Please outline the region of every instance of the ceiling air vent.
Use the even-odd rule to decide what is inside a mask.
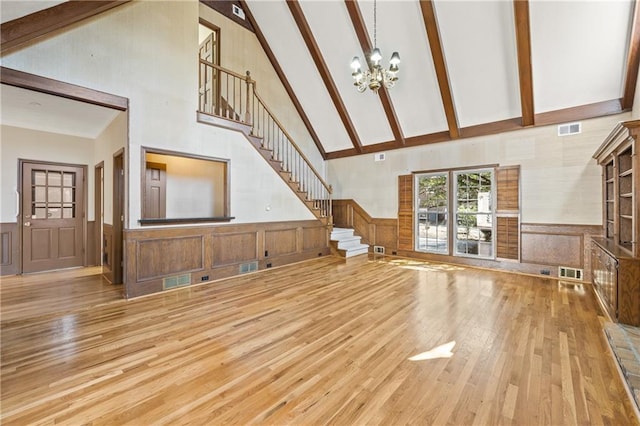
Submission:
[[[558,126],[558,136],[565,136],[577,134],[581,133],[581,123],[579,122],[575,122],[577,123],[573,123],[563,124]]]
[[[245,20],[245,14],[242,8],[234,4],[232,6],[232,13],[242,19]]]

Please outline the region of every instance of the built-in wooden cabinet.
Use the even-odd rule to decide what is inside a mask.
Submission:
[[[603,185],[603,238],[594,238],[591,256],[592,277],[595,290],[612,319],[622,323],[640,326],[640,160],[638,156],[640,129],[640,120],[619,123],[595,152],[594,157],[602,167]]]

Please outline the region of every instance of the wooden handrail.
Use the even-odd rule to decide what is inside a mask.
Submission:
[[[258,93],[254,91],[254,96],[256,97],[273,120],[279,127],[283,133],[288,139],[291,144],[305,161],[329,193],[332,193],[331,185],[328,185],[315,169],[312,164],[302,151],[297,145],[289,134],[284,127],[267,106],[263,100]]]

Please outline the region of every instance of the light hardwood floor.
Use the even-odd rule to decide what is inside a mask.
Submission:
[[[95,276],[70,272],[6,278],[1,282],[1,420],[3,425],[46,424],[282,424],[391,424],[486,425],[495,424],[587,424],[636,425],[635,417],[605,343],[601,327],[602,315],[589,286],[562,286],[555,280],[390,258],[358,258],[345,261],[336,257],[326,257],[307,262],[129,301],[118,300],[120,290]]]

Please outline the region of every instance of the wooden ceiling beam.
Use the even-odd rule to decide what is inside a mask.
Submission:
[[[305,111],[297,97],[294,91],[269,45],[265,37],[252,14],[245,0],[240,0],[240,4],[246,15],[260,44],[289,96],[310,135],[323,159],[327,160],[327,154]]]
[[[514,0],[515,27],[517,51],[522,119],[522,126],[526,127],[534,125],[534,103],[533,88],[532,65],[531,50],[530,29],[529,4],[529,0]]]
[[[355,0],[344,0],[355,31],[361,46],[363,52],[371,52],[373,49],[360,9]],[[397,145],[402,147],[405,143],[405,139],[394,107],[386,87],[381,87],[378,92],[383,108]],[[369,69],[371,69],[372,65],[368,57],[365,55]]]
[[[427,35],[442,100],[446,118],[448,125],[450,138],[453,139],[460,137],[460,130],[450,85],[449,78],[442,45],[440,37],[438,24],[433,3],[431,0],[420,0],[420,6]]]
[[[623,113],[629,109],[622,109],[621,98],[612,100],[536,114],[534,119],[535,123],[532,127],[538,127],[588,119]],[[521,118],[514,118],[461,128],[458,140],[475,137],[499,134],[512,131],[522,130]],[[358,153],[351,149],[335,151],[327,153],[327,159],[329,160],[354,156],[361,154],[379,152],[394,149],[392,140],[375,144],[363,146],[362,152]],[[448,131],[408,137],[404,147],[415,147],[435,143],[453,141]]]
[[[129,106],[129,99],[127,98],[103,92],[72,84],[0,66],[0,83],[28,90],[44,93],[69,99],[122,111],[128,110]]]
[[[557,124],[594,118],[617,114],[630,110],[630,108],[622,108],[622,99],[612,99],[614,100],[605,101],[558,110],[541,113],[535,115],[535,123],[536,127],[546,125]]]
[[[0,50],[4,53],[38,38],[65,27],[129,2],[131,0],[104,1],[77,0],[71,0],[46,9],[41,10],[5,23],[0,26]]]
[[[351,140],[355,150],[358,152],[362,152],[362,144],[340,95],[336,85],[331,75],[309,26],[298,0],[292,0],[286,2],[293,17],[310,54],[323,81],[345,128]]]
[[[634,108],[633,107],[640,64],[640,5],[637,0],[634,3],[633,20],[629,42],[629,48],[627,57],[624,86],[624,90],[622,100],[622,108],[626,110]]]

